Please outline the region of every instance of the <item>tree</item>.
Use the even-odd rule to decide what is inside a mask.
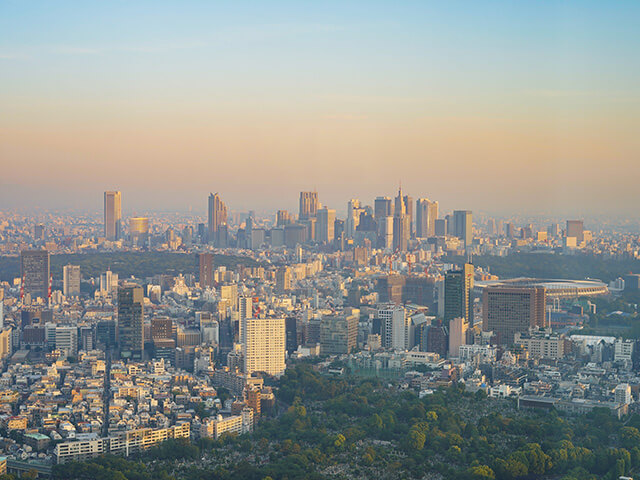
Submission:
[[[486,465],[478,465],[480,466],[475,466],[468,469],[466,473],[466,478],[480,480],[495,480],[495,473],[491,468]]]

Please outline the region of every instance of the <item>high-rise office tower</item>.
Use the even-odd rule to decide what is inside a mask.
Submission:
[[[454,212],[454,220],[455,230],[454,235],[463,240],[466,248],[470,247],[472,244],[473,234],[473,230],[472,211],[467,211],[459,210]]]
[[[435,229],[434,234],[438,237],[442,237],[446,236],[447,232],[447,220],[448,219],[445,218],[441,219],[436,219],[435,222]]]
[[[406,195],[404,197],[404,203],[406,211],[406,214],[408,218],[409,228],[409,238],[415,238],[414,213],[414,204],[413,197]]]
[[[410,220],[407,214],[405,199],[400,188],[395,200],[395,204],[393,220],[393,249],[397,251],[406,251],[408,246],[408,242],[410,235]]]
[[[320,327],[320,343],[321,354],[326,355],[333,355],[348,354],[355,350],[357,341],[358,317],[354,315],[323,315]]]
[[[276,225],[279,226],[284,226],[292,223],[292,221],[291,214],[286,210],[279,210],[277,211],[276,220]]]
[[[105,238],[110,241],[116,241],[122,238],[122,225],[121,202],[121,191],[106,191],[104,194],[104,230]]]
[[[210,193],[208,200],[208,242],[220,247],[226,247],[227,241],[227,228],[228,214],[227,207],[218,194],[219,193]]]
[[[462,318],[470,324],[473,325],[473,306],[472,291],[474,284],[474,266],[471,264],[465,264],[461,270],[450,271],[445,274],[444,295],[445,308],[444,309],[444,317],[445,323],[456,318]]]
[[[317,212],[320,207],[318,199],[318,193],[314,191],[315,192],[300,192],[299,207],[299,220],[304,220],[313,217],[315,217]]]
[[[280,377],[284,372],[286,367],[285,362],[285,318],[257,318],[249,317],[241,320],[241,329],[243,333],[242,352],[244,360],[244,373],[250,375],[255,372],[263,372],[269,375]]]
[[[50,272],[50,256],[48,250],[26,250],[21,252],[21,261],[22,285],[21,290],[23,295],[29,294],[33,298],[39,297],[44,298],[48,298],[49,294]]]
[[[391,249],[393,246],[393,216],[385,216],[387,217],[382,217],[377,221],[378,231],[378,247],[385,249]]]
[[[381,331],[382,343],[385,348],[403,351],[408,348],[408,327],[406,311],[403,306],[391,304],[379,305],[376,315],[381,324]]]
[[[63,267],[63,293],[65,297],[78,297],[80,294],[80,283],[81,285],[80,266],[78,265],[67,265]]]
[[[427,238],[435,236],[435,225],[438,215],[438,201],[433,202],[425,198],[421,198],[416,201],[416,237],[421,238]]]
[[[298,322],[296,317],[287,317],[285,320],[285,333],[286,339],[285,343],[286,349],[287,354],[290,355],[297,350],[298,347],[301,343],[301,330],[303,329],[298,328]]]
[[[149,235],[149,221],[148,217],[133,217],[129,219],[129,230],[131,241],[134,246],[144,246],[148,243]]]
[[[201,288],[209,288],[213,286],[213,274],[214,270],[213,255],[212,253],[201,253],[197,254],[199,270],[199,283]]]
[[[281,294],[287,292],[291,290],[291,271],[290,267],[286,266],[281,266],[276,272],[276,292]]]
[[[497,337],[499,344],[511,345],[514,341],[514,336],[516,332],[526,333],[531,327],[546,327],[546,292],[544,287],[517,287],[495,286],[485,288],[483,292],[483,330],[493,332]]]
[[[144,352],[144,297],[143,288],[137,285],[126,284],[118,288],[118,305],[117,309],[118,313],[118,334],[121,358],[142,360]]]
[[[345,230],[346,238],[354,238],[356,229],[358,227],[360,220],[360,214],[366,210],[361,207],[359,200],[355,199],[351,199],[348,203],[347,214],[345,225]]]
[[[384,196],[378,196],[374,201],[374,217],[376,221],[383,218],[388,217],[393,215],[392,202],[392,198]]]
[[[316,239],[319,243],[326,244],[333,242],[334,238],[334,231],[336,215],[335,210],[324,207],[317,211],[316,215],[317,219],[316,230]]]
[[[449,323],[449,357],[458,358],[460,345],[466,345],[466,335],[469,323],[463,318],[454,318]]]
[[[107,270],[105,273],[101,274],[100,279],[100,291],[112,295],[116,293],[118,287],[118,283],[119,277],[117,273],[113,273],[111,270]]]
[[[584,220],[566,220],[566,232],[565,237],[575,237],[577,245],[580,245],[584,240]]]

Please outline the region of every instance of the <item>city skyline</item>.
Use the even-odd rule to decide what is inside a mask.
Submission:
[[[639,5],[625,2],[618,4],[550,2],[542,5],[481,2],[471,4],[383,4],[319,6],[280,2],[270,5],[213,6],[197,3],[175,6],[164,4],[75,5],[62,2],[41,7],[31,3],[7,2],[1,6],[0,27],[8,34],[0,42],[0,101],[3,106],[1,153],[4,160],[0,199],[6,208],[33,207],[69,208],[88,199],[93,191],[117,187],[139,210],[199,208],[202,193],[217,189],[238,211],[259,204],[270,210],[294,207],[298,191],[316,189],[333,209],[353,198],[374,198],[402,179],[404,191],[426,194],[452,209],[523,212],[556,211],[560,214],[630,214],[639,197],[633,180],[640,174],[635,126],[640,115],[639,62],[636,53],[640,35],[635,26]]]

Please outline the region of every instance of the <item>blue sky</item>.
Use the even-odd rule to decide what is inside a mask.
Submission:
[[[340,209],[352,195],[367,201],[377,194],[391,193],[400,177],[415,196],[436,197],[452,207],[496,209],[517,194],[516,208],[538,209],[540,184],[551,190],[545,208],[614,210],[635,199],[629,173],[637,174],[640,69],[640,2],[73,2],[1,1],[0,12],[0,128],[6,132],[0,144],[5,169],[4,204],[42,202],[46,194],[64,206],[72,205],[76,196],[118,187],[140,208],[198,205],[209,190],[221,191],[232,207],[249,208],[259,201],[267,208],[295,207],[296,192],[314,182],[328,202]],[[148,188],[121,174],[128,168],[134,176],[148,178]],[[606,205],[584,192],[600,186]],[[171,201],[154,193],[159,189],[176,193]],[[452,180],[463,172],[469,176],[452,188]],[[101,178],[95,178],[95,162],[103,166]],[[613,169],[602,176],[601,165]],[[25,166],[34,173],[25,179]],[[557,169],[551,179],[545,171]],[[91,199],[99,206],[100,194]]]

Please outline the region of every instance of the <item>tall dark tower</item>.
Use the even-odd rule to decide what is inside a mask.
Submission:
[[[118,330],[120,354],[122,358],[131,359],[142,360],[144,352],[144,296],[142,286],[127,284],[118,288]]]
[[[50,256],[48,250],[26,250],[21,252],[21,262],[22,284],[21,291],[23,295],[28,293],[33,298],[39,297],[44,298],[48,298],[49,294],[50,268]]]
[[[227,226],[228,214],[227,207],[218,194],[211,193],[208,198],[208,242],[220,246],[225,247],[227,238]]]
[[[474,285],[474,265],[466,263],[461,270],[450,271],[445,274],[445,299],[444,317],[445,323],[455,318],[463,318],[471,325],[473,325],[473,301],[471,293]]]
[[[104,231],[106,240],[115,241],[122,238],[121,191],[106,191],[104,194]]]
[[[213,253],[199,253],[197,256],[198,260],[199,282],[202,289],[213,286]]]

